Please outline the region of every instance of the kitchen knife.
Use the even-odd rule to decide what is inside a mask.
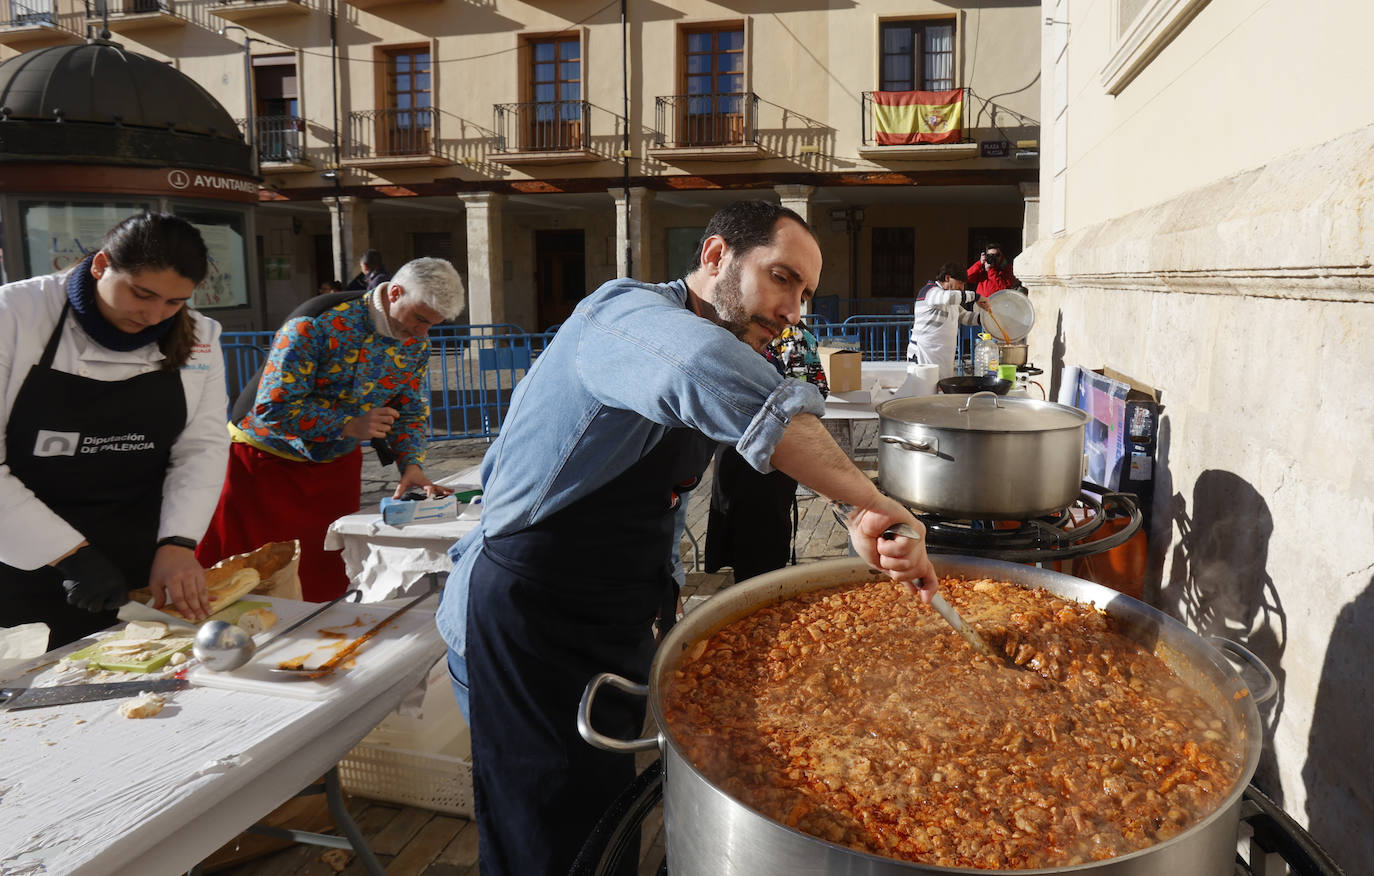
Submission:
[[[0,711],[12,711],[136,696],[143,692],[166,692],[186,689],[190,683],[184,679],[172,678],[130,682],[66,685],[36,688],[10,688],[0,689]]]

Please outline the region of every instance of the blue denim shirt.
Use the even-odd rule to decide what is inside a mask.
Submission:
[[[504,535],[537,523],[617,477],[651,449],[670,428],[688,427],[735,449],[760,472],[771,471],[770,457],[792,417],[799,413],[824,414],[824,399],[813,385],[783,376],[763,357],[724,328],[688,310],[685,281],[654,285],[622,278],[606,284],[582,301],[516,388],[500,433],[482,462],[483,504],[480,524],[448,551],[455,562],[437,616],[438,629],[453,652],[465,653],[467,580],[486,535]]]

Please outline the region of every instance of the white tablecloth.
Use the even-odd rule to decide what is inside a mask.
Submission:
[[[474,505],[452,520],[391,526],[384,524],[379,510],[366,510],[338,519],[328,529],[324,543],[326,550],[341,550],[348,575],[363,592],[363,601],[368,602],[391,598],[412,591],[423,576],[432,572],[448,573],[452,565],[446,551],[477,524],[480,505]],[[480,488],[480,465],[475,465],[443,479],[437,483],[456,489]]]
[[[339,760],[410,693],[445,649],[431,622],[415,646],[387,655],[387,671],[320,701],[198,687],[167,694],[168,706],[154,718],[136,720],[119,717],[115,700],[0,713],[0,874],[125,874],[143,876],[182,873],[316,779]]]

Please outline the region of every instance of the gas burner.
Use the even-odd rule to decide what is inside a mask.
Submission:
[[[1073,505],[1052,514],[1028,520],[961,520],[935,515],[917,513],[917,517],[926,525],[928,550],[932,553],[969,555],[1012,562],[1046,562],[1080,557],[1108,551],[1128,541],[1140,528],[1143,517],[1132,495],[1107,491],[1085,482],[1083,491]],[[1130,518],[1126,524],[1116,531],[1100,538],[1093,537],[1106,520],[1120,517]],[[1075,510],[1083,520],[1082,524],[1074,525]]]

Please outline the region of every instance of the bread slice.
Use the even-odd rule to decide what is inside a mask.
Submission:
[[[269,630],[277,623],[278,617],[269,607],[258,607],[250,610],[241,615],[238,621],[238,625],[251,636]]]

